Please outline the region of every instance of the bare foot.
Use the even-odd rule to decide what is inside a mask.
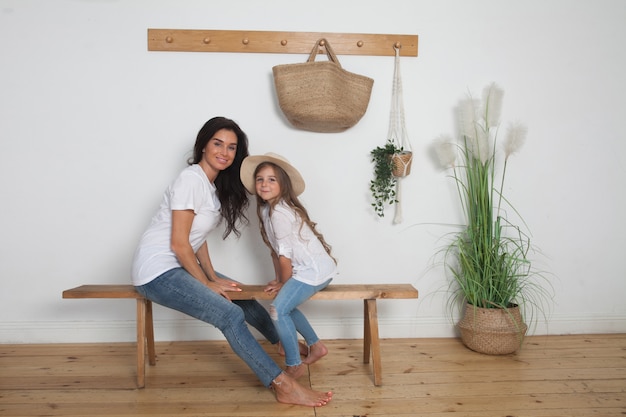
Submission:
[[[303,342],[299,340],[299,347],[300,355],[302,356],[306,356],[309,354],[309,350],[307,345]],[[285,356],[285,352],[281,343],[279,341],[278,343],[278,351],[279,355],[284,356]]]
[[[294,366],[287,366],[285,370],[285,373],[291,377],[296,380],[305,374],[307,370],[307,366],[305,364],[301,363],[301,364]]]
[[[309,365],[314,363],[320,359],[328,354],[328,350],[324,344],[320,340],[314,344],[310,346],[310,351],[307,357],[303,359],[303,364]]]
[[[295,380],[283,372],[272,382],[272,387],[276,394],[277,401],[282,403],[316,407],[324,406],[331,401],[333,393],[330,391],[325,393],[312,390],[301,385]]]

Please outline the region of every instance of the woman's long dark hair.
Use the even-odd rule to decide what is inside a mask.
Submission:
[[[223,117],[214,117],[206,122],[198,133],[193,152],[193,157],[187,161],[189,165],[196,164],[202,160],[204,150],[207,144],[219,130],[225,129],[234,133],[237,137],[237,144],[235,157],[233,163],[227,168],[219,173],[214,183],[221,206],[221,217],[226,220],[224,239],[232,232],[238,237],[242,234],[238,229],[238,224],[248,224],[246,213],[249,202],[248,196],[240,178],[240,170],[243,159],[249,155],[247,136],[234,120]]]

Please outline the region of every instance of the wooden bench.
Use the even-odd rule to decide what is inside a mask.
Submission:
[[[364,300],[364,342],[363,363],[368,364],[371,356],[373,364],[374,385],[378,386],[382,385],[382,370],[378,323],[378,318],[376,300],[381,299],[411,299],[418,298],[418,292],[411,284],[332,284],[322,291],[315,294],[311,299],[320,300],[341,300],[360,299]],[[84,285],[63,291],[63,298],[70,299],[104,298],[115,299],[127,298],[136,300],[137,304],[136,322],[137,330],[137,384],[139,388],[145,387],[145,358],[147,349],[149,365],[156,365],[152,308],[152,302],[136,292],[132,285]],[[273,297],[263,291],[265,285],[240,285],[242,292],[228,292],[231,299],[236,300],[252,299],[261,300],[271,300]]]

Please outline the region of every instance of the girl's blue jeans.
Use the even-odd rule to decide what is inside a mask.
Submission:
[[[301,364],[301,360],[297,337],[297,333],[300,333],[309,347],[320,340],[314,330],[302,312],[296,308],[307,300],[313,295],[327,286],[332,280],[332,278],[317,286],[310,285],[291,278],[284,284],[271,304],[270,311],[270,315],[276,327],[281,342],[285,352],[285,364],[288,366],[296,366]]]
[[[250,331],[246,324],[247,320],[274,344],[278,341],[273,325],[265,308],[255,301],[247,301],[242,303],[238,301],[231,302],[207,287],[194,278],[184,268],[175,268],[164,273],[152,281],[144,285],[136,287],[137,291],[149,300],[166,307],[176,310],[213,325],[221,331],[233,350],[251,369],[265,386],[270,386],[272,381],[282,372],[281,368],[272,360],[259,344]]]

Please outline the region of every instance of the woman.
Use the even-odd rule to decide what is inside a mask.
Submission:
[[[265,386],[274,389],[278,402],[311,406],[323,406],[332,399],[332,392],[317,392],[301,386],[295,379],[285,374],[260,346],[246,325],[246,319],[273,343],[277,339],[266,312],[260,304],[252,301],[235,304],[228,297],[228,291],[242,291],[236,283],[218,274],[213,268],[206,240],[208,235],[224,220],[225,226],[224,239],[232,232],[239,236],[238,223],[247,219],[244,213],[248,205],[247,195],[240,179],[241,161],[248,155],[247,136],[234,121],[221,117],[215,117],[207,122],[199,131],[189,165],[166,190],[161,205],[139,243],[132,265],[132,281],[138,292],[155,303],[174,309],[213,325],[221,331],[235,353],[244,360]]]

